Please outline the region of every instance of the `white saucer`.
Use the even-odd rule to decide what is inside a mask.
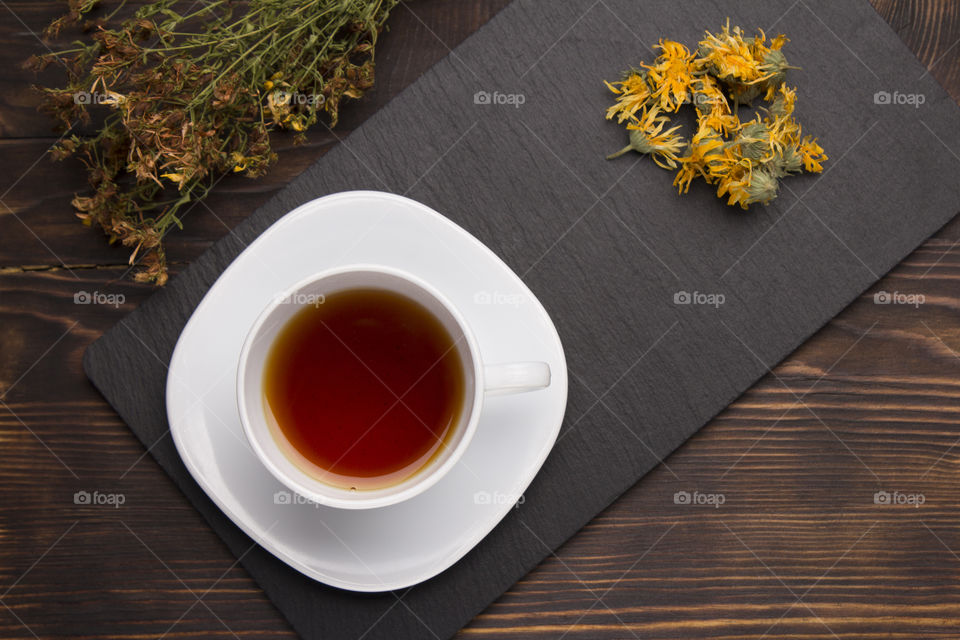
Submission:
[[[358,591],[383,591],[408,587],[444,571],[474,547],[507,514],[535,476],[555,442],[566,408],[567,372],[562,347],[554,325],[536,297],[500,259],[469,233],[426,206],[393,194],[359,191],[331,195],[302,205],[269,228],[228,267],[206,294],[181,334],[170,364],[166,393],[167,412],[173,440],[188,470],[210,498],[249,536],[287,564],[311,578],[336,587]],[[235,388],[236,365],[245,334],[262,308],[278,291],[318,271],[350,263],[377,263],[402,269],[429,281],[459,308],[473,329],[485,362],[546,361],[552,369],[552,386],[542,391],[487,399],[476,435],[461,461],[440,482],[415,498],[393,506],[361,511],[341,510],[298,501],[259,462],[245,440],[239,418]]]

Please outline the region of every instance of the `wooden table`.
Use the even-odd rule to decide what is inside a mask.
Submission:
[[[464,629],[461,638],[879,638],[960,637],[960,248],[960,222],[955,219],[716,418],[666,461]],[[54,164],[44,154],[55,138],[27,88],[32,79],[17,65],[41,46],[33,35],[62,9],[50,0],[7,1],[0,8],[0,287],[0,611],[0,637],[146,638],[295,637],[279,613],[85,378],[79,362],[86,346],[152,293],[125,278],[127,253],[76,223],[68,202],[85,181],[75,163]],[[347,134],[508,2],[504,0],[420,0],[397,9],[380,52],[377,88],[367,99],[346,109],[337,134]],[[280,162],[263,181],[228,177],[207,201],[213,213],[193,213],[167,246],[175,274],[335,143],[333,136],[316,133],[296,149],[279,135]],[[877,9],[954,97],[960,99],[960,2],[943,0],[872,0]],[[75,491],[123,494],[122,507],[75,506]],[[676,491],[723,494],[719,509],[674,504]],[[79,291],[123,294],[120,306],[74,304]],[[920,306],[874,304],[879,291],[924,295]],[[875,504],[876,491],[897,500],[924,504]]]

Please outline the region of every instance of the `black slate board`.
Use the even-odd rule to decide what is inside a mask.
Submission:
[[[165,368],[181,328],[209,286],[244,246],[279,217],[308,199],[345,189],[372,188],[404,193],[440,211],[476,235],[521,274],[552,315],[564,342],[572,378],[565,432],[525,499],[477,548],[444,574],[401,594],[359,595],[322,586],[291,570],[258,547],[243,555],[243,563],[304,638],[447,638],[542,559],[632,484],[932,233],[960,210],[960,162],[950,149],[960,148],[960,110],[866,2],[799,0],[745,2],[590,0],[580,2],[517,0],[170,283],[89,348],[84,362],[88,375],[143,442],[153,446],[167,428],[164,405]],[[702,185],[678,199],[668,174],[635,157],[607,163],[602,157],[625,144],[623,130],[601,118],[611,98],[600,81],[653,56],[647,48],[661,36],[695,44],[704,28],[717,29],[729,15],[733,24],[786,32],[792,39],[785,53],[804,70],[790,72],[789,82],[800,86],[799,119],[831,154],[825,175],[796,177],[775,204],[746,213],[724,206]],[[168,437],[150,451],[236,554],[247,552],[252,542],[207,499],[185,470]],[[680,291],[724,294],[722,307],[674,304]],[[475,103],[477,91],[524,95],[522,106]],[[877,91],[924,95],[923,105],[876,104]]]

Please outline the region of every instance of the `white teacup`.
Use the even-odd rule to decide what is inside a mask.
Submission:
[[[420,278],[399,270],[379,265],[359,264],[329,270],[307,278],[274,298],[261,313],[249,331],[240,355],[237,378],[238,407],[245,434],[255,453],[270,472],[291,490],[316,503],[346,509],[363,509],[381,507],[407,500],[423,492],[441,479],[456,464],[467,448],[477,428],[485,396],[526,392],[549,387],[551,373],[547,362],[531,362],[485,365],[474,336],[464,317],[446,297]],[[275,425],[271,425],[264,402],[264,374],[267,357],[278,334],[292,317],[305,306],[310,305],[337,291],[361,287],[385,289],[401,294],[422,304],[439,320],[455,342],[464,368],[464,400],[459,420],[446,440],[446,446],[416,473],[395,485],[371,490],[350,490],[322,482],[323,471],[297,452]]]

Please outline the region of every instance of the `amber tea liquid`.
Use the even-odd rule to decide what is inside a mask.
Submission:
[[[277,336],[267,357],[263,388],[266,413],[276,437],[289,443],[288,456],[308,463],[311,475],[329,484],[347,489],[368,490],[396,485],[426,466],[447,444],[461,418],[464,405],[465,382],[460,350],[443,324],[420,303],[396,292],[372,288],[358,288],[327,294],[322,304],[305,307],[290,319]]]

